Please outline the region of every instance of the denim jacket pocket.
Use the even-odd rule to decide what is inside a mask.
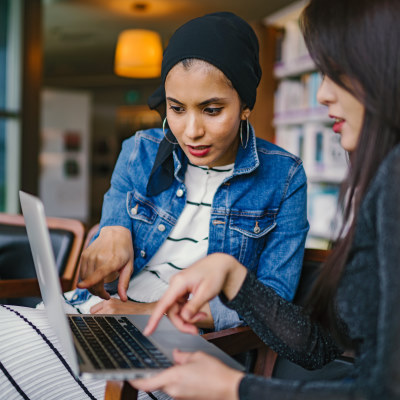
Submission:
[[[138,272],[143,268],[155,252],[155,238],[154,240],[156,222],[159,216],[155,207],[145,198],[135,191],[127,192],[126,204],[127,212],[131,218],[132,228],[133,247],[135,260],[135,271]]]
[[[265,235],[271,231],[276,225],[275,219],[276,213],[265,213],[261,215],[256,215],[255,213],[249,214],[242,213],[244,214],[237,214],[231,215],[230,219],[229,228],[233,230],[237,231],[249,237],[254,238],[259,238]]]
[[[229,225],[231,245],[237,259],[251,270],[255,270],[258,265],[258,259],[265,246],[268,235],[276,226],[276,220],[275,222],[276,213],[263,211],[263,213],[240,213],[231,215]]]
[[[126,200],[127,211],[130,217],[134,220],[141,221],[149,224],[153,224],[157,217],[157,213],[156,211],[149,202],[137,193],[135,191],[127,192],[127,202]]]

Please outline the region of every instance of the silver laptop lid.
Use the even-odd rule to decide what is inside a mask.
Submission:
[[[93,366],[86,363],[79,367],[72,335],[63,304],[62,294],[57,270],[42,202],[36,197],[20,191],[20,199],[36,271],[50,326],[52,327],[63,349],[70,366],[75,375],[89,376],[105,379],[132,379],[149,375],[155,373],[155,369],[142,369],[106,370],[98,371]],[[168,319],[164,317],[155,333],[149,338],[171,361],[173,348],[179,348],[184,351],[196,351],[201,350],[220,359],[220,360],[233,368],[243,370],[243,366],[214,345],[197,335],[184,334],[176,329]],[[147,323],[148,315],[125,315],[141,331]]]
[[[41,293],[47,314],[48,320],[58,339],[64,351],[70,366],[75,375],[78,376],[79,372],[78,362],[70,329],[64,309],[61,294],[62,293],[49,233],[46,221],[43,204],[39,198],[21,191],[19,193],[22,210],[24,217],[29,241],[39,284]]]

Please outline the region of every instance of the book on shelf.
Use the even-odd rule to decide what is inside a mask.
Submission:
[[[279,146],[293,154],[303,159],[303,152],[304,144],[303,146],[304,134],[303,129],[301,125],[284,125],[277,128],[275,134],[275,143]]]
[[[332,129],[322,124],[317,124],[310,123],[302,125],[290,125],[278,127],[276,134],[276,143],[290,152],[300,157],[303,161],[305,170],[308,180],[308,217],[310,225],[309,237],[319,238],[323,240],[329,240],[333,238],[334,232],[333,222],[336,215],[337,203],[340,187],[340,183],[345,177],[347,170],[346,154],[340,145],[340,136],[333,133]]]
[[[340,144],[340,136],[335,134],[330,127],[319,123],[307,123],[302,125],[284,125],[277,127],[275,140],[277,145],[296,155],[302,159],[308,177],[310,181],[316,181],[336,183],[340,183],[343,179],[347,171],[347,167],[346,154]]]
[[[297,19],[293,19],[286,22],[283,27],[283,33],[281,33],[281,37],[278,43],[281,49],[277,51],[278,57],[277,62],[278,64],[289,65],[295,63],[299,59],[305,56],[308,57],[308,51],[305,44],[303,36],[300,29],[299,23]]]
[[[276,144],[301,158],[308,178],[308,217],[310,224],[310,231],[307,239],[307,243],[317,247],[325,247],[335,234],[333,224],[337,215],[337,202],[341,183],[347,174],[347,163],[346,154],[340,144],[340,136],[335,134],[332,129],[332,121],[329,117],[327,107],[320,105],[317,99],[317,93],[322,81],[322,75],[316,70],[316,66],[308,52],[299,26],[298,17],[301,10],[307,4],[307,0],[302,0],[287,9],[285,13],[280,13],[268,19],[268,23],[277,27],[276,56],[274,75],[278,82],[277,88],[274,95],[274,114],[275,138]]]
[[[346,154],[340,144],[340,136],[334,133],[331,128],[325,125],[316,123],[308,123],[303,125],[303,133],[304,137],[303,142],[304,149],[302,151],[304,165],[310,180],[329,181],[333,183],[340,183],[346,174],[347,168]]]
[[[307,112],[310,110],[318,109],[322,106],[317,102],[317,94],[321,81],[321,74],[315,71],[313,72],[304,74],[296,78],[284,79],[279,82],[275,95],[274,102],[274,109],[275,117],[289,116],[295,112]]]
[[[318,237],[323,239],[330,240],[334,239],[336,231],[335,222],[337,214],[337,204],[339,193],[339,186],[330,184],[319,184],[317,185],[312,183],[308,185],[308,198],[307,211],[310,227],[309,236]]]

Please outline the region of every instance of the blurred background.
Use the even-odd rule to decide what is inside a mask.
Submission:
[[[276,143],[303,158],[309,180],[309,216],[311,227],[308,245],[315,247],[324,247],[332,233],[332,222],[339,185],[346,171],[348,161],[331,129],[326,109],[317,104],[315,96],[321,78],[307,52],[298,27],[298,16],[308,1],[277,0],[4,0],[0,0],[0,212],[19,213],[18,190],[22,189],[40,196],[44,202],[47,216],[77,218],[89,226],[99,221],[103,196],[109,186],[111,174],[123,140],[139,130],[162,125],[158,113],[148,110],[146,99],[159,84],[160,54],[176,28],[189,19],[215,11],[232,11],[248,21],[256,31],[260,44],[260,55],[263,73],[256,104],[251,120],[258,136]],[[130,47],[124,48],[124,35]]]

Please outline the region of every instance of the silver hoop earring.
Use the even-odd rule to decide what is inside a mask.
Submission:
[[[165,138],[170,144],[177,145],[178,143],[179,142],[174,142],[168,139],[167,134],[165,132],[165,126],[167,122],[167,118],[165,117],[163,121],[162,128],[163,134]]]
[[[243,136],[243,120],[241,120],[240,125],[240,136],[241,144],[244,150],[245,149],[246,149],[248,144],[249,138],[249,122],[247,117],[246,120],[246,141],[244,145]]]

